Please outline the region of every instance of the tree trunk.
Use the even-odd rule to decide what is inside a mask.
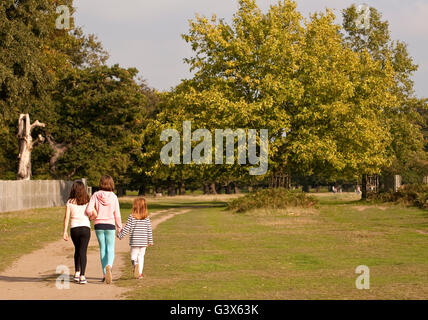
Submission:
[[[235,183],[234,186],[234,192],[235,194],[239,194],[240,192],[238,185]]]
[[[209,184],[209,188],[210,192],[208,193],[213,194],[217,194],[216,188],[216,184],[214,182]]]
[[[182,181],[179,186],[179,195],[185,195],[186,192],[185,185]]]
[[[363,176],[362,174],[362,187],[361,189],[362,195],[361,199],[363,200],[367,200],[367,191],[368,177],[365,173]]]
[[[233,193],[233,189],[234,183],[228,183],[226,189],[226,194],[231,194]]]
[[[163,190],[162,186],[155,186],[154,189],[154,193],[156,197],[158,194],[162,194],[163,196]]]
[[[140,185],[138,193],[139,196],[145,196],[146,194],[146,186],[144,185]]]
[[[210,192],[209,184],[205,183],[204,182],[203,189],[203,193],[205,194],[209,194]]]
[[[126,189],[122,186],[117,186],[117,195],[118,197],[122,197],[126,195]]]
[[[310,187],[309,183],[305,181],[303,184],[302,191],[306,193],[309,193],[310,189]]]
[[[18,172],[17,176],[18,180],[30,180],[32,175],[31,164],[31,153],[34,147],[38,144],[44,142],[45,138],[41,135],[38,136],[37,140],[33,141],[31,134],[32,130],[36,127],[45,127],[45,123],[41,123],[37,120],[31,125],[30,120],[29,114],[21,114],[18,121],[18,132],[17,136],[19,140],[19,155],[18,157],[19,161]]]
[[[224,194],[227,194],[228,190],[228,185],[226,184],[225,183],[222,187],[222,189],[221,188],[219,189],[221,193],[221,191],[223,188]]]
[[[215,189],[217,194],[221,194],[222,192],[222,188],[221,184],[215,184]]]
[[[59,143],[55,142],[51,135],[47,135],[47,140],[50,146],[53,150],[54,152],[50,159],[49,163],[50,173],[55,176],[56,175],[56,171],[58,160],[64,155],[66,151],[70,148],[71,144]]]
[[[175,196],[176,194],[175,184],[174,181],[168,181],[168,196]]]

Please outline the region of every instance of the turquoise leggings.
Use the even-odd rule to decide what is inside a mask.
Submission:
[[[100,255],[102,267],[105,276],[106,270],[107,265],[113,266],[115,251],[115,230],[95,230],[99,245],[100,249]]]

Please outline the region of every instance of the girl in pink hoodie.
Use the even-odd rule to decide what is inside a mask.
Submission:
[[[115,244],[115,230],[117,225],[118,231],[119,233],[122,228],[121,217],[118,198],[113,192],[114,188],[114,182],[111,176],[105,175],[100,178],[100,190],[94,193],[91,198],[86,209],[86,213],[90,218],[95,208],[97,215],[94,223],[94,227],[100,248],[100,257],[104,276],[103,280],[109,285],[112,281],[112,268],[114,260]]]

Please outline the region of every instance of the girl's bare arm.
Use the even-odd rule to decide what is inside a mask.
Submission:
[[[63,238],[66,242],[67,241],[69,240],[68,235],[68,226],[70,218],[70,210],[69,206],[66,206],[66,208],[64,220],[64,227]]]

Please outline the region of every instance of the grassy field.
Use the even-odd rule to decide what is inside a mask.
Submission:
[[[146,278],[141,281],[132,279],[130,269],[126,270],[125,275],[119,284],[133,289],[127,298],[134,299],[428,299],[428,293],[428,213],[421,210],[390,205],[362,205],[353,194],[318,194],[321,203],[317,211],[289,210],[264,216],[254,212],[250,214],[233,214],[221,206],[212,208],[201,207],[201,203],[193,204],[198,207],[187,213],[176,217],[160,225],[155,233],[155,246],[147,251],[145,269]],[[357,290],[355,284],[355,267],[366,264],[371,269],[370,290]],[[184,201],[164,202],[168,206],[190,206]]]
[[[192,208],[189,212],[175,217],[159,225],[154,234],[155,246],[147,250],[144,273],[147,277],[141,281],[132,279],[130,264],[122,277],[116,284],[130,288],[129,299],[428,299],[428,213],[422,210],[386,204],[369,205],[359,202],[354,194],[343,194],[319,193],[320,204],[317,209],[305,210],[290,209],[285,211],[267,212],[256,211],[245,214],[232,213],[225,210],[225,197],[185,197],[150,199],[149,208],[151,212],[173,208]],[[64,208],[53,208],[0,214],[0,270],[4,269],[19,256],[41,247],[47,242],[61,239]],[[370,290],[358,290],[355,286],[355,267],[366,264],[370,269]],[[125,198],[121,202],[123,220],[130,213],[132,198]]]
[[[28,253],[40,248],[46,243],[52,241],[57,240],[62,238],[62,229],[64,214],[64,208],[51,208],[47,209],[41,209],[29,210],[7,213],[0,213],[0,272],[6,268],[16,259],[22,255]]]

